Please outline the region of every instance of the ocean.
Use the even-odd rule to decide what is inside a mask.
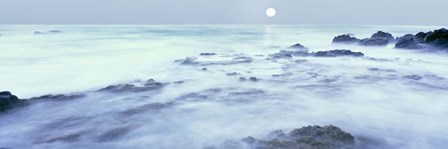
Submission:
[[[38,102],[0,114],[0,148],[196,148],[205,148],[209,147],[224,148],[222,144],[250,136],[262,138],[274,130],[290,130],[310,125],[334,125],[359,138],[369,138],[372,148],[443,148],[448,146],[448,73],[448,54],[415,50],[397,49],[391,44],[386,47],[366,47],[353,45],[331,44],[334,36],[349,33],[365,39],[379,30],[388,32],[397,37],[422,31],[431,31],[442,27],[438,26],[319,26],[269,25],[0,25],[0,91],[10,91],[22,99],[51,94],[83,94],[80,99]],[[312,57],[294,57],[290,59],[271,60],[268,56],[299,42],[312,51],[323,51],[337,49],[346,49],[364,53],[365,57],[334,57],[330,58]],[[164,85],[159,89],[141,92],[102,92],[96,91],[112,84],[141,83],[151,78]],[[189,57],[196,57],[196,63],[184,64],[179,61]],[[127,115],[122,112],[142,107],[149,109]],[[247,78],[256,77],[258,81],[243,80],[239,77]],[[200,56],[199,53],[216,53],[209,56]]]

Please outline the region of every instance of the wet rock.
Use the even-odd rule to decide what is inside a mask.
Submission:
[[[60,30],[50,30],[46,31],[34,31],[33,34],[38,35],[47,34],[62,33],[62,31]]]
[[[404,36],[397,39],[397,43],[395,44],[395,48],[408,49],[422,49],[426,47],[417,41],[419,40],[411,34],[408,34]]]
[[[250,63],[254,60],[250,57],[244,56],[237,56],[235,57],[234,57],[230,60],[212,61],[201,61],[197,59],[199,58],[193,57],[188,57],[182,60],[177,60],[174,62],[179,62],[184,65],[197,65],[201,66],[218,65],[231,65],[245,63]]]
[[[83,135],[80,133],[72,133],[74,134],[69,134],[65,135],[52,138],[48,138],[50,139],[43,141],[46,143],[61,142],[74,142],[79,140],[79,138]]]
[[[51,95],[53,94],[47,94],[49,95],[45,95],[38,97],[34,97],[27,100],[33,101],[36,100],[47,100],[62,101],[76,99],[81,98],[86,96],[83,94],[75,94],[71,95],[59,94]]]
[[[123,84],[111,85],[106,87],[99,90],[97,91],[119,92],[141,92],[155,90],[162,88],[165,85],[162,83],[154,81],[156,80],[150,79],[143,85],[127,84]]]
[[[123,127],[119,127],[113,128],[109,130],[105,131],[98,135],[98,137],[96,139],[97,142],[103,142],[112,141],[120,138],[129,133],[135,129],[135,126],[121,126]]]
[[[289,59],[293,57],[291,54],[284,52],[279,52],[281,53],[277,53],[271,54],[270,53],[269,58],[274,59],[280,59],[284,58],[285,59]]]
[[[348,34],[343,34],[345,35],[340,35],[333,38],[333,43],[339,43],[352,44],[360,42],[360,39],[354,37],[350,37],[352,36]]]
[[[260,80],[256,77],[249,77],[250,82],[251,81],[255,81],[253,82],[258,81]]]
[[[231,72],[233,73],[226,73],[226,76],[236,76],[240,74],[236,72]]]
[[[241,140],[244,142],[251,148],[262,149],[295,149],[299,148],[310,149],[346,149],[355,147],[355,138],[350,134],[341,130],[341,129],[331,125],[323,127],[319,126],[311,126],[305,127],[291,131],[290,133],[286,134],[281,131],[276,131],[272,133],[268,136],[268,140],[262,140],[251,137],[248,137]]]
[[[128,116],[134,115],[150,111],[155,112],[157,112],[165,108],[168,108],[173,106],[175,104],[171,103],[150,103],[152,104],[148,104],[134,108],[133,108],[120,112],[120,114]]]
[[[392,35],[392,34],[385,32],[381,31],[377,31],[379,32],[373,34],[371,37],[373,39],[385,39],[390,42],[394,41],[395,40],[393,36]]]
[[[200,69],[203,71],[207,71],[209,69],[205,68]]]
[[[174,84],[181,84],[185,83],[185,81],[175,81]]]
[[[345,56],[362,57],[364,56],[364,54],[360,52],[353,52],[350,50],[340,49],[342,50],[337,49],[336,50],[324,51],[319,51],[312,54],[313,56],[318,57],[330,57]]]
[[[240,77],[240,81],[246,81],[247,80],[255,82],[260,80],[259,79],[255,77],[251,77],[247,78],[243,77]]]
[[[200,56],[211,56],[218,55],[216,53],[200,53]]]
[[[34,31],[33,34],[40,35],[40,34],[44,34],[44,32],[38,31]]]
[[[388,39],[378,38],[364,38],[366,39],[362,39],[359,43],[359,45],[366,46],[387,46],[389,42],[389,40]]]
[[[402,76],[405,78],[415,80],[420,80],[424,78],[418,75],[405,75],[407,76]]]
[[[415,35],[409,34],[399,38],[399,39],[395,46],[396,48],[409,49],[421,49],[425,48],[427,49],[444,50],[448,51],[448,30],[444,28],[443,28],[441,29],[440,29],[425,33],[424,32],[420,32]]]
[[[3,91],[1,92],[0,93],[0,112],[20,106],[26,105],[26,100],[22,100],[20,99],[16,96],[12,94],[8,91]]]
[[[293,45],[289,47],[288,48],[288,49],[303,50],[308,50],[308,48],[304,46],[299,43]]]

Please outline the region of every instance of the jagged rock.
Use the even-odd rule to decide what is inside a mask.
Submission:
[[[366,46],[387,46],[389,42],[388,39],[378,38],[364,38],[366,39],[362,39],[359,43],[359,45]]]
[[[419,39],[420,41],[421,37],[416,37],[411,34],[408,34],[404,36],[397,39],[397,43],[395,44],[395,48],[413,49],[421,49],[425,48],[425,46],[419,43]],[[419,36],[421,36],[420,34]]]
[[[299,43],[296,44],[289,47],[287,48],[289,49],[304,50],[308,50],[308,48],[304,46]]]
[[[8,91],[3,91],[1,92],[0,93],[0,112],[3,111],[14,108],[20,106],[25,105],[27,101],[19,99],[18,97],[12,94]]]
[[[429,49],[448,50],[448,30],[444,28],[440,29],[425,33],[424,32],[420,32],[415,35],[409,34],[399,38],[398,41],[395,46],[396,48],[413,49],[421,49],[425,48]]]
[[[371,38],[374,39],[385,39],[389,41],[390,42],[394,41],[394,36],[393,38],[392,34],[386,32],[380,31],[378,31],[378,32],[372,35]]]
[[[347,34],[343,34],[345,35],[340,35],[333,38],[333,43],[346,43],[350,44],[352,43],[356,43],[360,42],[360,39],[359,39],[355,37],[351,37],[351,35]]]
[[[48,100],[62,101],[75,99],[84,97],[86,95],[82,94],[75,94],[71,95],[59,94],[54,95],[50,94],[49,95],[45,95],[38,97],[34,97],[27,100],[33,101],[36,100],[50,99]]]
[[[360,57],[364,56],[364,54],[360,52],[352,52],[351,50],[347,50],[343,49],[342,50],[336,49],[337,50],[323,51],[319,51],[312,54],[313,56],[318,57],[332,57],[343,56],[347,56]]]
[[[287,134],[282,131],[274,131],[268,136],[269,140],[262,140],[251,137],[248,137],[241,140],[244,142],[251,148],[258,149],[295,149],[299,148],[310,149],[349,149],[355,147],[355,138],[350,134],[341,130],[341,129],[331,125],[323,127],[317,126],[309,126],[294,130]]]
[[[101,91],[118,92],[141,92],[153,90],[159,89],[163,87],[165,85],[152,79],[150,79],[143,85],[127,84],[123,84],[111,85],[106,87],[99,90],[97,91]]]

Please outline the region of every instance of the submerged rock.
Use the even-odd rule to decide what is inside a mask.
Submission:
[[[218,55],[216,53],[200,53],[200,56],[211,56]]]
[[[12,94],[8,91],[3,91],[1,92],[0,93],[0,112],[10,109],[20,106],[24,105],[26,104],[26,100],[22,100],[20,99],[16,96]]]
[[[286,134],[280,130],[272,132],[269,136],[267,140],[255,139],[257,138],[249,137],[241,140],[244,142],[251,148],[258,149],[296,149],[300,148],[309,149],[347,149],[355,147],[355,138],[350,134],[341,130],[339,127],[331,126],[320,127],[322,126],[309,126],[294,130]]]
[[[361,40],[355,37],[351,37],[351,35],[347,34],[343,34],[345,35],[340,35],[333,38],[333,43],[345,43],[350,44],[359,43],[360,41]]]
[[[340,49],[342,50],[337,49],[336,50],[324,51],[320,51],[313,53],[313,56],[318,57],[333,57],[342,56],[346,56],[361,57],[365,55],[361,52],[353,52],[350,50]]]
[[[127,84],[123,84],[111,85],[106,87],[99,90],[97,91],[119,92],[141,92],[155,90],[162,88],[165,85],[152,79],[150,79],[143,85]]]
[[[59,94],[54,94],[56,95],[48,94],[50,95],[45,95],[38,97],[34,97],[27,100],[33,101],[36,100],[41,100],[48,99],[50,100],[61,101],[75,99],[84,97],[86,95],[82,94],[75,94],[71,95]]]

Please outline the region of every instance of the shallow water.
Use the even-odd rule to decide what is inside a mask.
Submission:
[[[23,148],[70,148],[76,147],[102,148],[201,148],[220,145],[229,140],[238,140],[247,136],[253,136],[261,138],[271,131],[279,129],[288,130],[308,125],[324,125],[333,124],[354,135],[371,139],[381,148],[442,148],[448,145],[448,117],[448,83],[447,54],[394,49],[392,45],[385,47],[364,47],[349,45],[332,45],[331,40],[336,35],[352,33],[361,38],[367,37],[379,30],[387,31],[396,36],[441,28],[434,26],[130,26],[32,26],[2,25],[0,29],[0,90],[9,90],[23,99],[45,94],[74,93],[87,94],[82,98],[60,101],[45,100],[33,103],[29,106],[12,110],[0,115],[0,147]],[[344,48],[365,53],[366,58],[338,57],[334,58],[296,57],[292,59],[268,60],[266,56],[296,43],[301,43],[314,51]],[[144,81],[150,78],[166,84],[160,89],[141,92],[98,92],[94,90],[113,84]],[[193,65],[184,65],[173,61],[195,55],[201,63]],[[252,57],[252,62],[221,65],[236,57]],[[32,31],[45,31],[53,29],[63,30],[62,33],[34,35]],[[259,81],[240,81],[240,77],[258,77]],[[214,56],[198,56],[203,52],[213,52],[219,54]],[[238,76],[226,76],[232,72],[237,72]],[[415,79],[410,75],[418,75],[423,79]],[[185,81],[176,85],[175,81]]]

